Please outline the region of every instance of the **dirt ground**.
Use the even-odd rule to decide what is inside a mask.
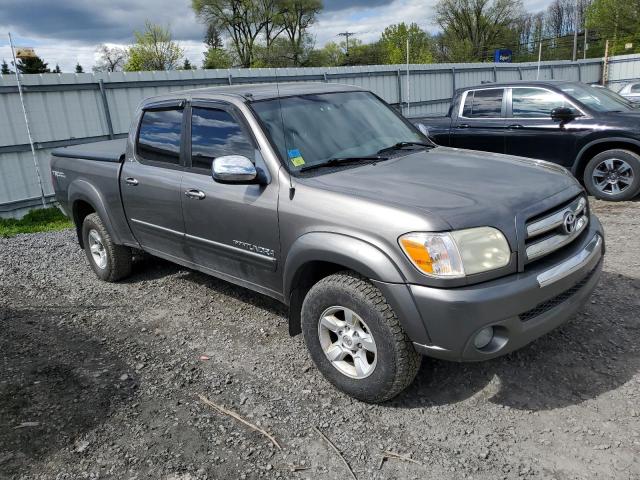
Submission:
[[[640,479],[640,201],[615,204],[593,203],[606,229],[608,250],[601,284],[591,300],[573,320],[518,352],[485,363],[459,364],[424,359],[417,381],[397,399],[377,407],[359,403],[333,390],[311,364],[301,338],[287,336],[286,310],[275,301],[210,277],[151,258],[136,264],[134,276],[119,284],[101,283],[92,273],[70,230],[0,239],[0,478],[57,479],[114,478],[126,480],[156,478],[177,480],[255,478],[351,478],[340,458],[313,429],[320,429],[344,455],[358,479],[505,479],[528,478],[579,479]],[[199,393],[271,432],[283,447],[280,452],[264,436],[201,403]],[[404,455],[414,461],[390,458],[380,463],[384,450]]]

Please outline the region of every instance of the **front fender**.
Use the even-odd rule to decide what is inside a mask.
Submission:
[[[91,205],[98,215],[99,215],[115,244],[122,244],[120,236],[114,227],[111,217],[108,212],[104,199],[97,188],[89,182],[83,179],[77,179],[70,184],[68,188],[69,205],[72,211],[74,203],[79,200],[83,201]],[[77,228],[81,229],[83,225],[76,225]]]
[[[599,144],[606,143],[614,143],[618,144],[615,148],[620,148],[619,144],[623,144],[625,143],[640,148],[640,141],[629,137],[606,137],[594,140],[593,140],[588,143],[581,148],[570,170],[575,175],[577,175],[579,167],[580,167],[584,156],[587,151],[592,147]]]
[[[406,280],[391,258],[378,248],[371,244],[360,239],[343,234],[328,232],[313,232],[302,235],[294,242],[287,255],[284,268],[284,290],[285,298],[288,298],[292,290],[296,288],[294,284],[297,272],[308,262],[321,261],[340,265],[357,272],[370,279],[390,283],[405,283]]]

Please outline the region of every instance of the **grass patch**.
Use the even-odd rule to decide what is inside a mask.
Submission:
[[[4,219],[0,218],[0,237],[11,237],[23,233],[31,233],[60,230],[72,227],[72,223],[58,208],[35,209],[31,211],[20,220],[14,219]]]

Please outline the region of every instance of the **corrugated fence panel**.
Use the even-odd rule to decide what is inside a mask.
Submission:
[[[484,82],[544,79],[581,80],[588,83],[599,82],[601,75],[601,59],[593,59],[576,62],[541,62],[539,73],[537,63],[503,64],[434,64],[409,66],[409,86],[408,90],[406,65],[393,65],[317,68],[246,69],[111,73],[92,74],[28,75],[22,77],[26,107],[41,169],[46,194],[52,194],[48,167],[50,149],[63,145],[107,139],[110,133],[123,134],[127,132],[138,104],[145,98],[173,91],[243,83],[306,81],[350,84],[369,89],[410,116],[445,113],[455,89],[477,85]],[[0,214],[39,203],[39,189],[14,76],[0,76]],[[611,83],[640,77],[640,55],[627,55],[611,58],[609,76]],[[105,100],[109,111],[108,119]]]

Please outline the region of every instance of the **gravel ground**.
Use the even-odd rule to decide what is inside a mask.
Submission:
[[[0,478],[94,478],[191,480],[209,478],[350,478],[346,467],[312,427],[317,427],[342,451],[358,479],[381,478],[487,479],[542,478],[568,479],[605,478],[640,479],[640,202],[609,204],[593,202],[607,232],[608,249],[601,286],[575,319],[529,346],[503,358],[476,364],[457,364],[425,359],[415,384],[395,400],[377,407],[359,403],[333,390],[313,368],[300,337],[288,337],[285,308],[270,299],[207,276],[154,259],[138,262],[133,277],[119,284],[102,283],[93,275],[70,230],[0,239]],[[283,446],[280,452],[263,436],[200,402],[199,393],[271,432]],[[385,450],[409,456],[413,461],[380,458]]]

